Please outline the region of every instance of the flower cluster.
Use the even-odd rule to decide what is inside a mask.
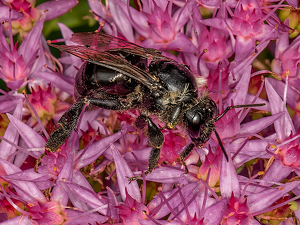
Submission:
[[[98,30],[144,47],[160,50],[163,56],[169,57],[186,66],[194,75],[198,85],[199,98],[208,95],[216,103],[220,115],[228,106],[257,104],[253,107],[231,109],[215,122],[215,130],[204,145],[195,147],[185,159],[186,168],[182,164],[180,153],[190,146],[191,140],[186,126],[182,123],[171,129],[156,115],[149,115],[164,135],[164,143],[161,147],[158,166],[150,173],[145,176],[152,148],[149,144],[146,123],[140,116],[142,108],[125,111],[114,111],[97,107],[84,106],[76,127],[58,150],[53,152],[46,151],[45,146],[51,132],[59,130],[58,120],[78,99],[74,99],[74,85],[78,80],[84,60],[65,52],[58,58],[53,56],[42,31],[47,25],[44,21],[51,21],[66,13],[79,3],[75,0],[61,0],[45,1],[35,7],[35,0],[1,0],[0,7],[0,69],[0,224],[69,224],[139,224],[143,225],[168,224],[212,224],[299,224],[300,218],[299,202],[300,194],[300,92],[300,25],[299,2],[295,0],[278,1],[246,0],[211,1],[207,0],[139,0],[129,1],[117,0],[101,1],[89,0],[88,4],[95,20],[100,24]],[[73,31],[63,24],[57,23],[63,38],[54,42],[63,41],[67,47],[79,44],[71,41]],[[45,154],[35,172],[35,162]],[[128,179],[140,175],[138,180]],[[228,160],[222,151],[227,151]]]

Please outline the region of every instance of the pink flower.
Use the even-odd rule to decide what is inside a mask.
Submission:
[[[78,2],[77,0],[51,1],[45,2],[41,4],[34,8],[35,1],[25,0],[3,0],[1,4],[8,6],[14,10],[22,14],[22,18],[15,19],[14,17],[10,18],[15,21],[12,22],[13,34],[19,33],[24,38],[28,33],[35,25],[36,22],[42,17],[47,21],[55,18],[65,13],[75,6]],[[9,29],[9,24],[5,22],[5,30]],[[8,19],[5,20],[8,21]]]

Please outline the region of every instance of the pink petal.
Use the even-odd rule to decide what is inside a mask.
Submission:
[[[247,200],[247,204],[249,208],[249,213],[254,213],[264,209],[270,206],[279,199],[285,195],[294,188],[298,186],[300,183],[299,181],[296,181],[282,185],[278,187],[268,189],[265,191],[259,192],[259,193],[248,196]]]
[[[10,7],[3,5],[1,5],[0,8],[0,20],[2,21],[6,21],[6,22],[10,20],[11,19],[12,21],[17,20],[18,20],[22,19],[24,15],[23,14],[16,11],[17,10],[12,9]],[[9,15],[10,13],[10,9],[11,9],[11,15]]]
[[[78,161],[75,166],[75,168],[79,169],[83,167],[92,163],[93,162],[108,149],[111,143],[113,143],[119,139],[123,134],[123,132],[119,132],[114,134],[100,140],[90,145],[86,150],[82,156],[82,152],[79,152],[77,155],[81,157],[77,159]]]
[[[37,201],[42,203],[47,201],[47,200],[44,195],[37,187],[33,182],[25,181],[10,180],[10,182],[15,188],[18,193],[18,194],[23,197],[21,198],[28,202],[33,203],[37,202]],[[12,174],[16,173],[21,172],[21,169],[10,163],[0,158],[0,164],[3,168],[7,175],[8,174]]]
[[[283,101],[275,90],[274,88],[269,81],[269,79],[266,79],[266,89],[268,96],[269,101],[272,114],[281,113],[279,112],[284,112],[284,115],[276,121],[275,120],[274,125],[279,141],[283,141],[285,138],[289,137],[291,133],[295,135],[295,130],[289,114],[287,110],[285,105],[283,105]]]
[[[12,123],[9,123],[7,128],[6,129],[3,137],[12,142],[15,144],[18,144],[19,138],[19,134],[16,129],[13,125]],[[6,159],[7,160],[9,156],[15,152],[16,150],[17,149],[10,144],[5,141],[2,140],[0,144],[0,150],[1,148],[0,154],[0,158]],[[13,115],[15,115],[13,116],[19,120],[23,119],[22,118],[22,114],[23,100],[21,99],[19,99]]]
[[[141,197],[139,187],[136,181],[129,182],[128,178],[134,176],[133,173],[127,163],[121,155],[117,148],[116,148],[114,144],[110,145],[111,150],[114,160],[116,168],[117,178],[118,184],[121,194],[121,195],[124,202],[126,198],[126,194],[125,187],[127,190],[129,195],[133,198],[138,202],[140,203],[141,201]]]
[[[45,18],[46,21],[51,20],[60,16],[66,13],[71,9],[78,4],[78,1],[76,0],[57,0],[53,1],[48,1],[41,4],[36,7],[38,9],[45,12],[46,17]]]
[[[232,194],[233,193],[235,197],[240,197],[240,192],[241,192],[238,178],[235,167],[234,166],[230,157],[229,158],[229,162],[226,161],[225,157],[223,157],[222,162],[220,178],[220,185],[222,198],[228,197],[229,198]],[[225,148],[226,150],[226,145]]]

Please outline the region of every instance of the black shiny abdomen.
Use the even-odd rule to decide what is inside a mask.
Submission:
[[[121,73],[114,70],[110,69],[91,63],[85,63],[78,72],[76,78],[76,88],[75,92],[76,98],[87,97],[85,96],[92,97],[102,98],[117,97],[125,97],[129,94],[133,92],[137,84],[135,80],[129,77],[124,75]]]

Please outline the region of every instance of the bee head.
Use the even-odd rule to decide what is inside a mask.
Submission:
[[[215,116],[216,118],[217,112],[217,108],[215,103],[210,98],[206,98],[208,99],[205,99],[186,111],[184,115],[184,121],[187,126],[187,129],[190,136],[193,142],[197,145],[201,145],[208,141],[214,128]]]

